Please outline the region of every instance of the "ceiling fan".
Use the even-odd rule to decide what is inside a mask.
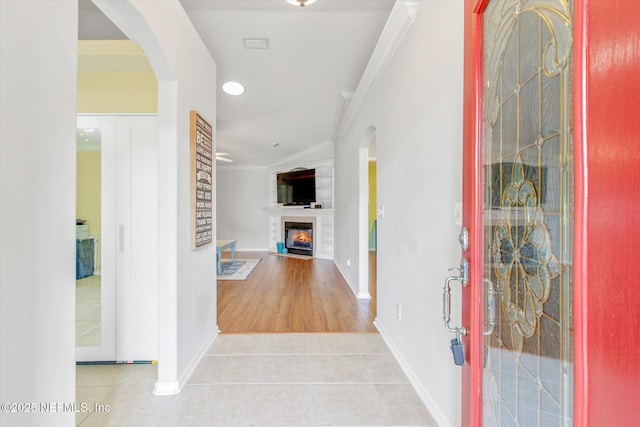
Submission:
[[[221,152],[216,152],[216,160],[229,163],[233,162],[233,160],[229,158],[228,158],[224,156],[229,156],[229,153]]]

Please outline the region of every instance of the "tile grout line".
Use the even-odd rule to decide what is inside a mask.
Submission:
[[[204,355],[205,357],[214,356],[365,356],[388,355],[393,356],[393,353],[380,353],[382,352],[374,353],[317,353],[312,353],[208,353]]]
[[[383,403],[383,400],[378,388],[374,383],[374,388],[377,396],[381,405],[381,408],[387,421],[387,425],[392,426],[390,417],[388,412]]]
[[[290,385],[294,386],[307,385],[380,385],[411,385],[411,382],[385,381],[361,382],[350,381],[336,382],[327,382],[310,381],[306,382],[228,382],[206,383],[189,383],[184,386],[222,386],[245,385]]]
[[[314,404],[313,391],[310,384],[308,386],[309,401],[310,403],[309,426],[315,426],[316,412],[315,406]],[[312,373],[311,370],[311,361],[308,355],[306,359],[307,367],[307,378],[310,383]],[[307,353],[309,349],[309,341],[308,336],[305,336],[306,345]]]

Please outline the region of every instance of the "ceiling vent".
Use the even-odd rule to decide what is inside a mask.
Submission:
[[[244,40],[243,38],[244,48],[247,49],[269,49],[269,39],[267,38],[245,38]]]

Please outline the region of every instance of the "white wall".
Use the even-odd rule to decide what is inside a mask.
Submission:
[[[217,180],[216,193],[218,210],[216,218],[217,238],[224,240],[237,240],[236,250],[246,250],[267,251],[269,247],[269,214],[264,210],[268,205],[269,193],[270,189],[268,180],[269,176],[265,168],[238,168],[219,166],[217,170]]]
[[[154,1],[132,0],[114,2],[95,0],[97,6],[128,36],[142,47],[152,66],[158,82],[158,169],[159,173],[158,218],[158,308],[159,318],[158,379],[155,389],[156,394],[170,394],[177,393],[211,340],[217,335],[215,245],[206,245],[193,252],[190,248],[190,111],[195,110],[215,128],[216,108],[216,66],[180,4],[177,0]]]
[[[444,331],[442,323],[442,287],[448,268],[459,265],[460,249],[457,242],[458,227],[454,221],[454,203],[461,200],[463,21],[463,1],[433,0],[420,3],[416,20],[350,129],[336,144],[336,262],[352,284],[358,283],[358,218],[358,148],[374,126],[377,139],[377,176],[378,206],[384,206],[385,218],[378,218],[378,242],[377,323],[398,357],[408,371],[423,398],[441,426],[460,425],[460,370],[453,364],[449,346],[450,335]],[[396,319],[396,304],[402,305],[402,321]],[[345,266],[348,256],[352,259],[351,267]]]
[[[334,141],[325,141],[312,148],[283,159],[276,165],[272,165],[269,169],[260,167],[250,167],[218,166],[216,194],[217,200],[217,238],[225,240],[230,239],[237,240],[237,250],[250,250],[263,251],[274,250],[270,245],[270,226],[269,213],[264,209],[270,206],[270,193],[274,184],[270,180],[275,178],[270,176],[270,171],[277,170],[288,170],[298,167],[306,167],[319,161],[332,160],[334,156]]]
[[[160,135],[159,170],[162,177],[159,183],[161,196],[163,192],[163,184],[175,186],[175,199],[166,198],[160,200],[160,213],[166,207],[172,210],[177,207],[177,223],[172,216],[159,219],[160,234],[164,223],[177,224],[175,241],[172,236],[158,244],[173,245],[164,247],[164,255],[171,254],[171,260],[176,262],[175,276],[176,300],[169,303],[173,306],[177,301],[177,344],[177,378],[183,383],[199,357],[217,332],[215,247],[212,243],[192,252],[190,248],[190,111],[195,110],[215,128],[216,124],[216,65],[178,1],[139,2],[140,10],[148,21],[158,39],[176,80],[168,80],[159,74],[159,117]],[[178,126],[174,129],[162,128],[173,120]],[[173,167],[172,173],[164,175],[164,166]],[[170,331],[160,329],[161,336]],[[164,283],[167,288],[172,287],[173,283]],[[160,319],[164,315],[160,305]],[[159,266],[163,261],[163,257],[159,257]],[[160,267],[160,277],[165,274]],[[215,202],[212,209],[216,211]]]
[[[75,154],[77,39],[77,2],[18,1],[4,0],[0,2],[0,298],[0,402],[54,402],[69,403],[75,401]],[[13,414],[1,411],[0,424],[4,426],[41,425],[53,426],[74,425],[74,412]]]

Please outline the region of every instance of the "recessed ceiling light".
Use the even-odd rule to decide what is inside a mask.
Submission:
[[[242,84],[233,81],[229,81],[229,82],[224,83],[222,87],[224,92],[230,95],[237,96],[243,94],[245,90]]]
[[[309,5],[315,2],[317,0],[285,0],[289,3],[298,6],[304,7],[305,5]]]

